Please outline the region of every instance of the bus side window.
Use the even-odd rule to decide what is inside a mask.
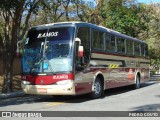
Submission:
[[[111,35],[111,38],[109,46],[109,51],[114,52],[116,52],[116,45],[115,36],[113,35]]]
[[[104,50],[104,33],[103,32],[99,32],[99,46],[101,50]]]
[[[127,55],[133,55],[133,41],[132,41],[128,39],[126,39],[126,51]]]
[[[93,48],[98,49],[99,47],[99,34],[97,30],[93,30]]]
[[[121,38],[117,37],[116,36],[117,44],[117,51],[118,53],[122,53],[121,44]]]
[[[93,30],[93,48],[96,49],[100,50],[104,50],[104,33],[96,30]]]
[[[148,57],[149,56],[148,49],[148,45],[146,43],[144,49],[145,53],[145,57]]]
[[[122,41],[121,45],[122,49],[122,53],[126,53],[126,40],[123,38],[121,38],[121,43]]]
[[[110,44],[109,46],[110,42],[110,36],[107,32],[105,38],[106,42],[106,46],[105,44],[106,48],[106,51],[109,51],[109,48]]]
[[[134,55],[139,56],[141,55],[140,48],[140,44],[138,42],[134,42]]]
[[[117,38],[117,52],[122,53],[124,54],[125,52],[125,39],[118,37]]]
[[[141,47],[141,56],[145,56],[145,46],[142,42]]]

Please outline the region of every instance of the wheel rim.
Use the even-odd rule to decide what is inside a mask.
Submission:
[[[101,90],[101,84],[99,82],[95,82],[94,88],[95,94],[100,94]]]

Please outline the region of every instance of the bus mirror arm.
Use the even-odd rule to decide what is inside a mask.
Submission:
[[[22,41],[24,40],[21,40],[17,42],[17,47],[16,52],[16,56],[19,57],[21,52],[20,49],[20,48],[19,44],[24,42]]]
[[[79,45],[81,45],[81,40],[79,38],[75,38],[75,42],[79,42]]]
[[[84,69],[84,68],[80,63],[76,68],[76,70],[80,71]]]

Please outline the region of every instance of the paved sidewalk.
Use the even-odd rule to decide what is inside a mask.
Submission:
[[[21,91],[13,91],[15,92],[8,93],[4,94],[6,93],[0,93],[0,99],[4,99],[16,97],[24,96],[25,94]],[[153,82],[158,80],[159,83],[160,81],[160,74],[156,74],[151,76],[151,80],[149,81]]]
[[[0,93],[0,99],[4,99],[16,97],[24,96],[24,93],[21,91],[14,91],[10,93]]]

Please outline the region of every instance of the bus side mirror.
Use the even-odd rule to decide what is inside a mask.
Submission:
[[[20,51],[19,47],[17,47],[16,52],[16,56],[19,57],[20,55]]]
[[[79,43],[77,44],[78,50],[78,57],[82,58],[84,55],[84,48],[85,47],[81,46],[81,40],[79,38],[75,38],[75,42]]]
[[[78,57],[83,57],[84,55],[84,50],[83,46],[79,46],[78,49]]]
[[[20,46],[21,43],[23,43],[23,40],[21,40],[17,42],[17,44],[16,55],[18,58],[21,54],[22,56],[22,48]]]

